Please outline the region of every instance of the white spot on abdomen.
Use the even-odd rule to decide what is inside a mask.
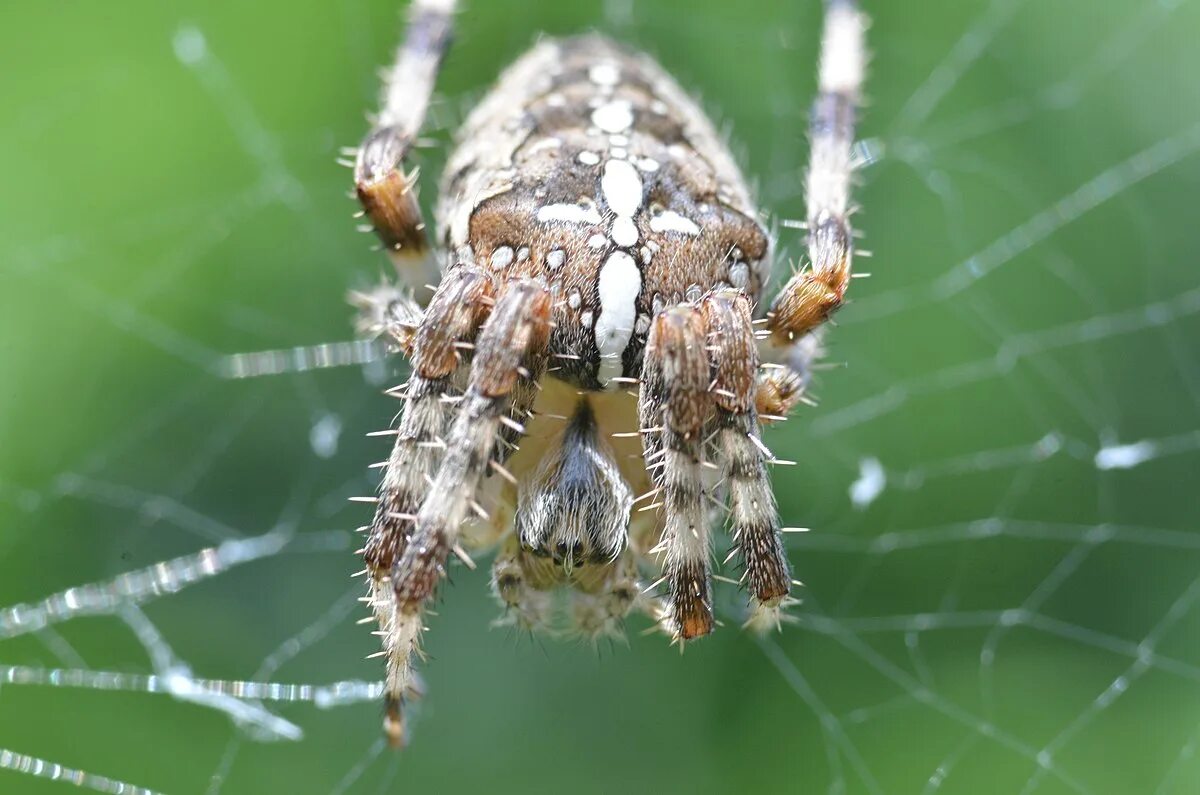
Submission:
[[[498,270],[506,267],[511,264],[514,258],[514,252],[512,248],[508,246],[502,246],[495,249],[491,255],[490,260],[492,267]]]
[[[619,82],[620,74],[618,67],[614,64],[610,62],[603,62],[592,66],[589,70],[589,79],[598,85],[613,86]]]
[[[638,242],[638,232],[635,224],[632,218],[626,217],[618,217],[613,224],[611,232],[613,240],[619,247],[632,247]]]
[[[641,274],[633,258],[623,251],[615,251],[606,259],[601,268],[598,283],[598,292],[600,311],[595,324],[595,341],[600,355],[598,377],[602,385],[609,386],[612,379],[621,375],[623,371],[622,355],[631,338],[636,320],[636,301],[641,289]]]
[[[533,145],[529,149],[529,155],[543,150],[561,148],[563,142],[560,138],[553,137],[544,138]]]
[[[555,221],[562,221],[572,223],[581,223],[600,224],[602,219],[597,209],[593,206],[583,206],[576,204],[553,204],[540,207],[537,213],[537,220],[544,223]]]
[[[612,100],[596,108],[591,115],[592,123],[603,131],[612,134],[621,133],[629,129],[633,123],[633,114],[630,102],[623,100]]]
[[[611,227],[611,236],[616,245],[627,248],[636,245],[639,238],[637,228],[633,218],[642,206],[643,184],[641,176],[636,168],[625,160],[609,160],[605,165],[601,181],[601,192],[609,208],[616,216]]]
[[[651,218],[650,223],[651,230],[655,232],[676,232],[691,236],[696,236],[700,234],[700,228],[694,221],[673,211],[665,211]]]
[[[622,160],[611,160],[606,163],[601,182],[602,193],[610,208],[617,216],[632,217],[641,206],[643,185],[641,177],[634,165]]]

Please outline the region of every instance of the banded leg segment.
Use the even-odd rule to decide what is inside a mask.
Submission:
[[[825,322],[841,306],[851,275],[853,247],[849,217],[851,185],[854,166],[852,155],[856,117],[865,65],[865,16],[858,10],[856,0],[827,0],[822,40],[818,82],[819,91],[810,115],[810,159],[806,182],[808,267],[795,274],[777,296],[767,316],[772,345],[784,349]]]
[[[544,286],[527,279],[510,284],[496,303],[475,344],[469,384],[446,439],[446,452],[436,475],[427,486],[411,538],[402,556],[394,564],[390,575],[400,609],[415,610],[432,594],[445,572],[446,557],[457,542],[460,529],[489,464],[493,460],[503,412],[509,407],[510,398],[523,379],[537,380],[545,366],[545,349],[550,329],[551,296]]]
[[[710,376],[703,319],[699,310],[688,304],[665,309],[653,321],[645,349],[639,411],[646,465],[657,488],[661,490],[666,519],[661,541],[652,551],[662,554],[664,574],[670,588],[662,623],[671,635],[686,640],[711,633],[713,626],[711,590],[711,544],[704,499],[704,485],[701,471],[704,426],[711,413]]]
[[[483,275],[465,270],[448,275],[430,305],[412,341],[413,375],[401,394],[405,402],[393,448],[381,483],[376,512],[363,554],[368,573],[369,601],[379,625],[382,651],[386,659],[385,732],[394,746],[404,743],[402,705],[415,683],[412,655],[419,650],[423,621],[419,611],[398,609],[390,571],[408,547],[412,524],[428,483],[439,467],[457,393],[452,379],[460,364],[459,344],[473,337],[490,309],[490,283]]]
[[[417,196],[417,169],[405,173],[404,165],[422,127],[440,66],[451,40],[455,0],[413,0],[409,9],[406,36],[386,77],[381,110],[358,151],[355,166],[356,193],[378,236],[391,257],[402,280],[413,290],[437,281],[438,272],[429,250],[429,243]]]
[[[427,482],[438,470],[457,392],[451,380],[462,358],[458,346],[472,338],[487,314],[490,304],[490,282],[480,273],[461,271],[448,277],[432,301],[416,333],[413,343],[413,374],[401,395],[405,402],[394,446],[381,483],[379,499],[364,557],[372,576],[385,577],[406,546],[408,530],[427,488]]]
[[[713,398],[716,405],[714,440],[728,485],[731,535],[744,566],[743,580],[757,607],[775,608],[788,596],[791,582],[790,570],[783,544],[777,508],[766,467],[765,449],[759,440],[760,431],[755,404],[760,384],[757,380],[758,360],[749,299],[737,291],[721,291],[707,296],[701,305],[708,333],[708,349],[712,358]]]

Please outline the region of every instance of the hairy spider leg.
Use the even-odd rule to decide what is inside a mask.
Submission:
[[[481,511],[474,499],[490,463],[497,459],[500,427],[515,398],[525,399],[526,391],[518,389],[521,381],[537,382],[545,366],[545,349],[549,334],[551,297],[544,287],[531,280],[519,280],[505,285],[476,339],[467,388],[449,410],[455,413],[443,443],[445,448],[435,474],[424,484],[415,520],[408,514],[402,519],[411,523],[411,530],[390,569],[390,583],[394,593],[393,638],[384,639],[390,668],[411,671],[411,656],[419,647],[423,608],[446,573],[447,555],[458,547],[460,529],[470,510]],[[396,745],[403,741],[402,705],[406,687],[397,681],[387,694],[387,733]],[[431,339],[445,336],[442,327],[423,325],[419,334],[428,328]],[[449,352],[441,341],[447,354],[445,365],[433,372],[451,372]],[[419,336],[416,354],[423,354]]]
[[[665,519],[661,540],[652,552],[660,556],[669,593],[661,620],[664,630],[674,638],[685,640],[707,635],[713,630],[711,587],[711,544],[701,468],[704,448],[703,429],[711,411],[710,372],[702,314],[696,307],[685,304],[664,309],[652,322],[646,348],[639,398],[639,415],[646,465],[662,495]]]
[[[791,574],[782,538],[778,512],[766,465],[769,454],[762,441],[755,403],[758,391],[758,356],[749,299],[737,290],[721,290],[708,294],[701,303],[712,370],[711,394],[715,407],[711,436],[728,490],[730,531],[736,555],[740,556],[743,567],[742,583],[749,591],[753,607],[751,621],[763,611],[773,614],[786,605],[791,583]]]
[[[796,369],[812,359],[803,351],[792,350],[797,345],[805,345],[805,338],[822,324],[842,305],[852,272],[853,245],[850,196],[854,170],[853,149],[856,117],[865,67],[865,15],[859,11],[856,0],[827,0],[818,73],[818,92],[810,116],[810,160],[805,184],[808,266],[795,273],[777,295],[767,315],[768,342],[763,357],[795,371],[802,384],[804,371]],[[788,377],[786,373],[775,376],[787,393]]]
[[[404,733],[400,707],[413,682],[412,654],[419,646],[423,620],[416,611],[401,610],[395,599],[392,569],[407,549],[414,522],[430,480],[440,467],[456,400],[461,399],[461,390],[455,382],[463,357],[462,343],[472,339],[489,312],[491,283],[484,275],[464,269],[449,274],[434,296],[414,337],[412,355],[413,373],[407,384],[393,392],[405,401],[391,454],[386,464],[364,554],[367,571],[370,604],[377,619],[386,663],[387,715],[384,726],[393,744],[401,744]]]
[[[354,170],[356,194],[376,233],[392,260],[402,283],[413,291],[438,281],[439,273],[430,246],[417,195],[419,171],[415,168],[406,172],[405,165],[423,125],[439,69],[452,40],[455,0],[413,0],[409,8],[406,33],[392,66],[385,75],[381,109],[357,152]]]

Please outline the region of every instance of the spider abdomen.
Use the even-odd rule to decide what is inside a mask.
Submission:
[[[468,118],[443,178],[438,216],[451,268],[463,265],[485,269],[497,282],[530,276],[546,284],[552,293],[554,326],[549,351],[561,366],[556,375],[588,390],[614,386],[616,377],[637,377],[651,318],[665,306],[697,298],[714,288],[732,285],[758,300],[769,270],[769,238],[759,223],[742,175],[709,120],[666,72],[649,58],[624,49],[599,35],[541,42],[511,66]]]

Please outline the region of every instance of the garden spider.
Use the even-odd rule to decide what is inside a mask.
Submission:
[[[627,614],[640,609],[679,643],[713,631],[711,526],[727,516],[754,627],[773,627],[790,600],[791,575],[766,466],[773,458],[760,439],[760,419],[782,419],[802,397],[823,322],[840,306],[851,275],[850,189],[854,124],[864,66],[864,16],[852,0],[827,0],[806,187],[809,266],[794,274],[768,309],[754,320],[773,263],[771,242],[734,160],[702,111],[655,62],[597,35],[541,41],[509,68],[466,120],[444,173],[436,212],[440,244],[431,246],[416,197],[417,173],[404,165],[418,135],[451,33],[454,0],[413,0],[406,37],[386,81],[382,110],[355,157],[357,198],[397,267],[399,284],[353,296],[362,311],[361,330],[395,345],[412,363],[412,377],[390,393],[405,401],[380,487],[364,555],[372,610],[386,663],[386,734],[395,746],[404,742],[403,702],[420,690],[414,670],[427,608],[453,554],[473,568],[468,550],[497,546],[491,584],[509,623],[528,630],[549,629],[554,619],[554,590],[569,587],[571,622],[588,637],[618,634]],[[638,578],[654,568],[662,577],[647,587]],[[429,280],[438,284],[427,304],[419,299]]]

